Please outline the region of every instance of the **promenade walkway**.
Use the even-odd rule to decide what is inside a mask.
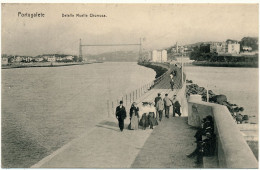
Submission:
[[[186,158],[185,154],[191,152],[195,149],[194,138],[195,130],[189,127],[187,123],[187,118],[183,117],[178,117],[167,119],[163,118],[162,122],[152,130],[148,128],[145,131],[140,129],[135,131],[126,129],[129,123],[129,108],[127,108],[128,117],[125,121],[125,130],[120,133],[117,120],[114,115],[110,115],[107,119],[98,124],[89,131],[78,138],[73,140],[36,164],[31,167],[34,168],[132,168],[189,168],[196,167],[193,159]],[[136,102],[140,105],[142,101],[153,101],[159,91],[164,96],[165,92],[172,96],[178,92],[177,90],[172,91],[168,88],[157,88],[149,91],[139,98]],[[167,80],[158,83],[157,87],[162,87],[166,86]]]

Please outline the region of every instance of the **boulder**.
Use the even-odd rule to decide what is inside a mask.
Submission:
[[[227,102],[227,97],[224,95],[217,95],[213,96],[210,100],[215,103],[217,103],[223,105],[224,105],[224,102],[228,103]]]

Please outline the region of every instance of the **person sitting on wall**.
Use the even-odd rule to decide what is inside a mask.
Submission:
[[[208,116],[204,118],[203,119],[201,125],[201,126],[197,131],[194,137],[196,138],[196,142],[201,141],[202,139],[202,135],[205,135],[207,131],[208,132],[212,132],[213,134],[214,130],[214,127],[213,120],[212,116]]]
[[[201,164],[203,161],[203,156],[213,156],[215,154],[216,142],[216,137],[214,133],[207,132],[206,135],[205,139],[201,141],[198,141],[196,149],[190,154],[186,156],[190,158],[196,156],[197,156],[196,162],[194,163]]]
[[[212,116],[208,116],[202,120],[201,128],[197,131],[194,137],[196,138],[197,147],[196,148],[192,153],[187,155],[187,157],[191,158],[192,157],[196,155],[197,155],[197,159],[196,163],[200,164],[201,162],[202,164],[202,157],[205,156],[209,156],[214,155],[215,151],[216,140],[214,132],[214,127],[213,120]],[[206,136],[206,139],[203,140],[203,137]]]

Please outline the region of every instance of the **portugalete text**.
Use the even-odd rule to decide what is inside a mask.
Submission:
[[[39,12],[31,13],[26,13],[18,12],[18,17],[24,17],[35,18],[39,17],[37,18],[44,17],[45,17],[45,14],[43,13],[37,13]]]

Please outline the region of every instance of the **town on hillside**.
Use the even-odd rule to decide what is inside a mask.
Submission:
[[[221,62],[258,62],[258,38],[250,37],[245,37],[240,41],[238,41],[229,39],[225,41],[221,42],[201,42],[193,44],[185,45],[180,45],[176,42],[174,46],[160,50],[154,50],[149,52],[141,58],[142,61],[157,62],[163,63],[164,62],[181,62],[181,59],[185,63],[191,63],[194,61],[198,61]]]
[[[57,54],[46,54],[35,56],[36,57],[28,56],[12,55],[2,54],[2,65],[12,64],[27,63],[42,63],[47,62],[51,63],[56,62],[61,62],[65,63],[74,62],[81,62],[82,60],[83,59],[75,55]]]
[[[73,62],[92,61],[114,61],[118,62],[125,61],[129,61],[133,62],[137,60],[147,62],[157,62],[162,63],[166,62],[177,63],[183,62],[187,64],[196,61],[221,62],[248,62],[255,63],[257,66],[258,60],[258,38],[254,37],[244,37],[240,41],[228,39],[228,40],[221,42],[200,42],[192,44],[185,45],[181,45],[176,42],[176,44],[170,47],[162,49],[157,49],[150,51],[146,50],[142,51],[142,53],[139,57],[137,52],[130,51],[126,51],[110,52],[94,55],[90,55],[79,57],[77,55],[55,54],[49,54],[39,55],[34,57],[30,56],[26,56],[12,55],[2,54],[2,65],[18,64],[25,63],[40,63],[47,62],[52,63],[56,62],[65,63]]]

